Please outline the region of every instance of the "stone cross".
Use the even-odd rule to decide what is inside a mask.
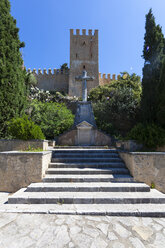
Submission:
[[[91,81],[94,80],[94,77],[91,77],[87,76],[87,72],[85,69],[82,73],[82,75],[76,77],[75,79],[79,81],[82,81],[83,85],[82,100],[83,102],[87,102],[87,81]]]

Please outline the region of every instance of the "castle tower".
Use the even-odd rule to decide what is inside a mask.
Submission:
[[[82,34],[80,34],[80,30],[76,28],[76,33],[75,35],[73,29],[71,29],[70,32],[70,64],[69,85],[69,95],[72,96],[82,96],[82,84],[80,81],[76,81],[75,77],[82,74],[82,72],[85,68],[89,76],[94,77],[94,81],[88,81],[88,86],[87,84],[88,92],[93,88],[99,85],[98,56],[98,30],[95,30],[93,35],[92,30],[88,30],[88,34],[86,34],[86,30],[84,29],[82,30]]]

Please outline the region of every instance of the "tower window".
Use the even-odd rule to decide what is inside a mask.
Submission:
[[[86,45],[85,40],[83,43],[83,46]]]
[[[85,69],[85,65],[83,65],[83,69]]]
[[[93,55],[92,54],[91,52],[91,59]]]
[[[76,58],[78,58],[78,54],[76,52]]]

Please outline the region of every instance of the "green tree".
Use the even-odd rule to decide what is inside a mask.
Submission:
[[[141,86],[140,77],[135,74],[130,75],[126,72],[122,72],[119,80],[111,82],[111,84],[103,85],[105,86],[100,86],[90,91],[89,99],[93,102],[93,107],[96,121],[98,128],[112,135],[120,135],[125,136],[130,129],[134,126],[137,121],[139,113],[139,109],[141,96]]]
[[[36,100],[31,103],[32,110],[33,109],[31,113],[31,118],[35,123],[41,127],[42,131],[46,137],[48,139],[52,139],[70,128],[73,124],[74,120],[74,117],[70,110],[64,105],[66,104],[49,102],[44,103]]]
[[[147,123],[157,122],[158,97],[159,93],[158,88],[160,76],[160,73],[164,56],[164,38],[161,27],[155,23],[155,19],[152,13],[152,12],[151,8],[146,16],[146,20],[145,29],[146,30],[144,40],[143,57],[145,61],[144,64],[143,70],[142,89],[142,99],[141,103],[142,117],[143,122],[149,122]]]
[[[1,0],[0,3],[0,137],[7,137],[7,122],[14,117],[20,116],[24,111],[26,105],[27,95],[27,88],[25,84],[26,74],[25,70],[23,68],[23,61],[21,57],[20,48],[24,47],[24,43],[20,42],[18,34],[19,30],[16,26],[16,20],[11,16],[10,11],[10,5],[9,0]]]
[[[159,84],[158,90],[159,94],[158,99],[159,102],[157,112],[157,120],[158,124],[164,128],[165,128],[165,59],[164,59],[161,70],[161,72]]]

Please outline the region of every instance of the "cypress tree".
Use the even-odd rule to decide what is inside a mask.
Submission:
[[[146,31],[144,39],[145,40],[144,44],[143,55],[144,60],[145,60],[143,69],[142,90],[142,99],[141,104],[142,118],[143,122],[147,122],[149,123],[153,122],[157,122],[158,99],[158,93],[159,95],[158,89],[162,64],[164,56],[164,38],[161,27],[155,23],[155,19],[152,13],[152,12],[151,8],[146,16],[146,22],[145,29]]]
[[[27,95],[27,90],[25,82],[26,77],[26,73],[23,67],[23,61],[21,57],[20,48],[24,47],[24,43],[20,42],[18,34],[19,30],[16,26],[16,20],[11,16],[10,11],[10,4],[9,0],[1,0],[0,3],[0,137],[6,137],[7,133],[7,123],[10,119],[14,117],[19,116],[23,113],[26,103]]]
[[[160,80],[158,89],[159,95],[158,100],[159,102],[157,114],[157,122],[161,127],[165,128],[165,60],[164,58],[161,70]]]

